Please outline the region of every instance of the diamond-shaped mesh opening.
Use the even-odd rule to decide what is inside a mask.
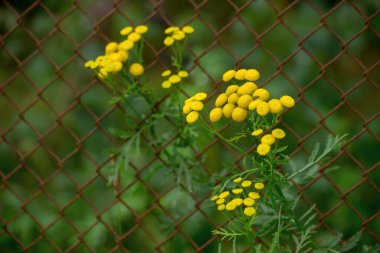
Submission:
[[[24,117],[30,128],[34,131],[40,134],[42,134],[47,133],[50,128],[54,125],[57,116],[51,108],[46,102],[41,100],[37,100],[36,103],[35,103],[28,108],[24,115]]]
[[[62,207],[69,205],[72,199],[74,199],[77,194],[77,187],[73,183],[65,174],[59,172],[54,175],[51,175],[51,177],[49,177],[49,181],[46,183],[44,187],[45,191],[49,192],[54,198],[56,202],[56,204]]]
[[[45,232],[46,236],[46,238],[53,242],[57,245],[57,247],[63,250],[67,249],[73,245],[77,240],[77,232],[70,223],[66,220],[62,218],[47,228]],[[56,236],[58,234],[61,236]]]
[[[24,60],[31,54],[35,51],[36,43],[30,34],[29,34],[21,27],[17,27],[16,29],[11,32],[11,33],[6,35],[3,39],[2,44],[3,42],[4,49],[12,55],[12,58],[14,58],[19,61],[23,61]],[[25,43],[23,42],[27,41],[30,43]]]
[[[46,194],[42,193],[40,193],[27,204],[27,208],[26,208],[29,214],[43,227],[45,227],[52,223],[55,220],[57,212],[59,211],[59,208],[56,203],[52,202],[52,201]]]
[[[0,198],[2,199],[2,203],[0,205],[0,216],[6,221],[8,221],[14,218],[19,212],[21,208],[21,201],[8,189],[4,187],[0,187]]]
[[[262,38],[263,47],[272,54],[275,59],[279,60],[283,60],[290,56],[297,48],[298,44],[297,38],[283,25],[277,25],[267,33]],[[279,41],[278,36],[280,36],[283,40]]]
[[[36,90],[34,86],[30,83],[28,79],[21,75],[18,75],[16,78],[11,81],[6,85],[4,90],[7,96],[8,97],[21,108],[23,108],[31,103],[35,98]]]
[[[26,13],[26,14],[22,19],[23,23],[28,30],[35,36],[40,39],[43,38],[54,28],[55,22],[49,14],[40,6],[42,5],[38,5],[31,11]]]
[[[12,172],[12,176],[8,178],[8,187],[12,189],[17,194],[21,200],[25,200],[31,197],[37,193],[40,189],[40,183],[39,178],[36,177],[34,173],[32,173],[32,170],[28,169],[25,167],[21,167],[16,172],[16,170]],[[19,183],[22,182],[22,184]]]
[[[310,32],[318,27],[320,23],[320,16],[316,10],[305,1],[299,1],[294,8],[292,8],[283,15],[283,20],[286,26],[290,28],[292,32],[299,36],[300,38],[307,36]],[[304,22],[305,19],[308,22]]]
[[[369,118],[373,116],[377,113],[378,113],[380,106],[380,101],[377,99],[380,95],[380,87],[375,87],[367,82],[363,82],[355,91],[348,95],[347,100],[351,105],[363,115],[367,118]]]
[[[86,16],[81,12],[78,10],[74,10],[64,17],[64,18],[61,22],[59,27],[65,35],[73,41],[79,43],[81,42],[86,38],[93,27]],[[81,30],[76,28],[81,27]]]
[[[330,29],[334,30],[334,32],[338,34],[340,38],[346,41],[353,37],[354,35],[362,29],[365,24],[362,16],[355,10],[353,6],[348,4],[346,5],[341,5],[336,9],[326,18],[326,22]],[[345,18],[349,15],[350,19]]]
[[[37,55],[33,57],[30,59],[28,59],[24,66],[24,70],[25,76],[31,84],[36,87],[42,88],[48,84],[55,76],[55,71],[56,69],[52,64],[46,57],[41,54],[37,54]]]
[[[2,161],[2,164],[4,167],[0,173],[5,175],[13,170],[18,164],[20,160],[20,155],[18,154],[18,150],[16,150],[11,147],[5,142],[0,142],[0,161]]]
[[[57,126],[47,134],[44,139],[44,145],[46,145],[48,149],[49,148],[52,153],[52,154],[57,160],[65,158],[67,156],[75,150],[77,142],[75,138],[72,133],[68,130],[61,126]]]
[[[332,213],[327,216],[328,217],[324,219],[324,222],[337,231],[346,231],[350,229],[351,228],[357,230],[359,230],[361,226],[362,221],[358,216],[350,207],[343,203],[343,204],[338,207],[339,208],[334,209]]]
[[[347,196],[347,200],[353,207],[359,211],[362,216],[366,219],[370,219],[373,215],[373,213],[368,211],[373,209],[375,210],[379,210],[379,203],[376,201],[374,201],[376,198],[378,187],[377,189],[372,186],[369,182],[365,182],[365,183],[361,185],[352,192]],[[380,232],[378,228],[373,232]]]
[[[72,53],[76,48],[75,49],[75,44],[66,36],[58,30],[57,31],[47,38],[41,46],[41,49],[44,53],[44,55],[48,56],[50,60],[59,66],[63,64],[72,57]],[[59,50],[59,53],[57,53],[57,50]]]
[[[34,149],[32,153],[26,158],[26,162],[41,179],[46,179],[56,171],[56,166],[57,162],[56,161],[50,154],[47,150],[41,147],[36,148],[38,149]],[[34,146],[38,143],[33,143],[33,147]]]
[[[363,170],[358,165],[354,164],[348,156],[343,154],[327,168],[326,167],[325,172],[331,180],[335,183],[339,190],[344,191],[348,190],[354,186],[358,183],[358,178],[361,178],[363,175]]]
[[[358,160],[359,163],[365,168],[369,168],[376,165],[378,163],[378,159],[375,157],[379,157],[380,153],[380,151],[378,147],[379,145],[379,140],[375,140],[372,135],[371,135],[367,132],[365,132],[356,139],[353,143],[348,146],[348,149],[353,157]]]
[[[259,34],[263,34],[264,33],[274,24],[277,19],[276,11],[272,7],[269,2],[263,1],[255,1],[246,8],[240,15],[243,21],[250,26],[253,30]]]
[[[39,237],[39,234],[35,233],[32,232],[40,229],[40,228],[36,222],[28,215],[29,214],[24,213],[17,217],[19,218],[14,220],[10,223],[8,224],[7,229],[12,235],[11,236],[16,238],[18,239],[17,243],[20,243],[21,246],[25,246],[31,243]]]
[[[309,36],[304,41],[304,47],[312,56],[317,58],[319,62],[325,64],[331,61],[334,57],[340,53],[342,45],[342,42],[338,39],[325,27],[321,27],[316,31]]]

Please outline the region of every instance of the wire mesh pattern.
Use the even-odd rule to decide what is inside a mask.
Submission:
[[[310,143],[316,141],[321,133],[350,133],[347,141],[341,151],[320,169],[319,175],[305,185],[296,185],[306,205],[317,204],[320,228],[335,234],[339,229],[352,234],[362,229],[368,242],[379,242],[379,179],[380,88],[378,82],[380,78],[379,50],[380,4],[375,1],[331,1],[326,5],[312,1],[220,1],[198,0],[176,1],[152,0],[148,1],[76,1],[64,3],[53,1],[3,1],[0,7],[0,53],[2,69],[0,73],[0,104],[2,111],[0,118],[0,176],[0,218],[1,224],[0,243],[6,252],[38,252],[44,249],[48,252],[177,252],[169,246],[175,241],[189,252],[215,252],[217,237],[211,235],[210,231],[221,224],[207,206],[210,191],[199,195],[177,185],[175,181],[156,171],[153,177],[161,177],[155,184],[146,179],[161,161],[159,154],[175,137],[169,138],[168,143],[159,149],[149,151],[143,161],[131,161],[129,175],[131,180],[121,185],[107,185],[106,165],[113,162],[104,151],[117,143],[108,130],[113,123],[121,124],[118,118],[121,109],[117,105],[111,108],[106,104],[111,94],[101,83],[83,68],[84,61],[93,56],[126,24],[146,23],[161,30],[170,25],[195,24],[200,42],[187,47],[193,63],[188,62],[190,74],[200,77],[194,81],[209,83],[213,89],[220,89],[222,71],[233,66],[262,66],[262,85],[277,84],[297,96],[298,109],[285,114],[281,123],[290,135],[290,153],[293,158],[310,152]],[[168,65],[168,53],[161,41],[147,38],[145,50],[147,71],[154,71]],[[235,170],[243,158],[235,153],[216,138],[200,148],[194,147],[194,159],[201,161],[204,171],[211,175],[215,169],[203,157],[222,146],[235,161]],[[344,168],[331,173],[325,173],[325,168],[339,164]],[[173,198],[187,198],[190,204],[172,203]],[[316,186],[326,189],[319,198],[314,192]],[[338,222],[338,217],[352,217],[347,226],[347,221]],[[195,225],[196,230],[207,231],[200,235],[190,229]],[[210,65],[221,65],[219,70],[211,70]],[[176,11],[182,13],[180,21],[176,19]],[[156,107],[166,100],[164,93]],[[143,192],[145,197],[136,197],[136,192]],[[343,182],[341,178],[348,175],[351,179]],[[224,62],[212,60],[219,55]],[[227,131],[231,126],[227,125],[219,131]],[[191,93],[184,87],[184,94]],[[348,16],[351,20],[340,20]]]

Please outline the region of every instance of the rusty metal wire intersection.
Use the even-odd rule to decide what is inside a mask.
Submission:
[[[112,161],[104,154],[104,149],[117,145],[107,128],[118,120],[119,107],[108,108],[106,104],[110,94],[101,84],[82,69],[83,62],[115,34],[121,21],[133,24],[146,22],[160,28],[175,24],[193,23],[203,34],[199,38],[200,48],[188,47],[194,63],[189,66],[192,75],[204,77],[216,90],[220,88],[220,74],[228,64],[239,66],[263,64],[263,86],[281,82],[298,97],[299,111],[284,115],[282,124],[290,134],[291,156],[296,157],[309,151],[309,142],[315,141],[321,132],[334,134],[344,130],[350,133],[349,139],[339,154],[321,169],[320,175],[304,186],[297,186],[306,204],[317,203],[321,228],[334,234],[338,229],[352,234],[357,230],[363,230],[368,243],[379,242],[379,207],[375,200],[379,197],[379,93],[379,32],[380,6],[374,1],[338,1],[325,5],[308,1],[222,1],[218,7],[213,1],[184,1],[179,5],[171,1],[99,1],[95,2],[77,1],[62,4],[46,1],[17,2],[3,1],[1,6],[1,29],[0,52],[2,60],[0,91],[0,106],[4,109],[0,121],[1,138],[0,145],[1,167],[0,243],[6,252],[30,252],[45,250],[53,252],[117,252],[171,252],[173,245],[180,245],[191,252],[213,252],[217,237],[210,235],[210,230],[221,224],[207,206],[208,192],[200,196],[179,188],[172,178],[162,178],[163,186],[145,179],[159,162],[159,148],[141,164],[131,163],[131,180],[121,187],[117,185],[107,186],[107,174],[103,168]],[[167,65],[167,53],[159,41],[147,39],[147,69],[155,70]],[[216,138],[199,150],[194,148],[194,156],[197,160],[222,146],[235,161],[238,170],[241,158]],[[350,182],[342,183],[343,174],[326,174],[324,168],[340,163],[349,168]],[[343,21],[339,22],[340,12],[346,12],[358,25],[356,30],[345,30]],[[192,203],[181,211],[174,208],[169,201],[179,195]],[[302,27],[291,20],[301,15],[299,9],[306,12],[311,26]],[[210,58],[222,55],[225,61],[217,72],[210,69]],[[330,196],[327,204],[312,192],[317,186],[327,189],[324,193]],[[303,66],[296,61],[306,60],[308,69],[295,74],[290,66]],[[351,226],[335,221],[339,216],[352,218]],[[135,192],[143,192],[146,198],[140,203],[133,197]],[[206,161],[202,166],[209,175],[216,170]],[[256,10],[261,10],[267,14],[264,21],[251,14],[260,15]],[[193,223],[201,224],[198,228],[201,238],[190,228]],[[349,118],[341,129],[334,126],[344,118]],[[294,123],[297,113],[309,116]],[[181,10],[182,20],[177,20],[175,10]],[[312,94],[325,95],[320,103]],[[324,54],[315,48],[321,48],[329,53]],[[84,25],[81,30],[76,26],[77,22]],[[136,17],[130,9],[142,16]],[[220,131],[229,131],[228,125]],[[276,38],[285,40],[273,43]],[[166,145],[175,140],[174,135]],[[148,237],[149,242],[141,246]]]

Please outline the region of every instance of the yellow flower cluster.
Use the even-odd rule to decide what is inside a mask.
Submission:
[[[183,113],[188,116],[186,116],[186,121],[190,124],[196,122],[199,118],[199,113],[203,108],[204,106],[202,101],[207,97],[207,94],[203,92],[200,92],[185,100],[183,108]]]
[[[235,188],[231,189],[231,191],[225,191],[217,195],[212,197],[211,200],[215,202],[217,206],[217,210],[220,211],[226,210],[227,211],[233,211],[240,208],[242,209],[244,214],[249,217],[253,216],[256,212],[256,208],[257,206],[256,202],[260,197],[259,193],[250,189],[252,185],[255,190],[261,190],[264,188],[264,184],[259,182],[253,184],[254,183],[248,180],[244,180],[240,176],[232,181],[235,183]]]
[[[191,34],[195,31],[193,27],[189,26],[185,26],[182,28],[180,28],[176,26],[171,26],[167,28],[164,32],[167,36],[164,40],[163,42],[165,46],[170,46],[174,44],[176,40],[177,41],[180,41],[184,39],[185,39],[187,34]]]
[[[224,73],[222,78],[224,82],[228,82],[233,79],[240,80],[240,81],[244,80],[253,82],[254,81],[258,80],[260,77],[260,73],[255,69],[240,69],[236,70],[229,70]]]
[[[165,89],[168,89],[174,84],[181,82],[182,79],[188,77],[188,72],[183,70],[182,71],[178,71],[178,73],[174,74],[169,70],[165,70],[161,75],[163,77],[167,77],[167,79],[166,80],[162,82],[161,86]]]
[[[272,130],[271,134],[265,134],[265,135],[261,137],[260,142],[262,142],[258,145],[257,149],[257,153],[262,156],[263,156],[267,155],[270,151],[271,149],[271,145],[273,145],[277,140],[282,139],[284,138],[286,134],[285,133],[282,129],[278,128],[277,128],[273,130]],[[262,132],[263,134],[263,129],[258,129],[252,132],[253,137],[254,136],[260,136]]]
[[[130,52],[133,48],[135,43],[141,40],[143,34],[148,31],[148,27],[145,25],[140,25],[134,28],[130,26],[125,27],[120,31],[120,35],[127,36],[127,38],[119,43],[115,42],[111,42],[106,45],[104,55],[100,55],[94,60],[90,60],[85,63],[85,67],[92,69],[96,71],[99,78],[104,79],[108,77],[110,73],[115,74],[121,71],[123,67],[129,56]],[[132,63],[129,69],[130,73],[134,76],[139,76],[143,74],[144,70],[143,66],[139,63]]]
[[[287,95],[283,96],[279,99],[273,99],[269,100],[270,94],[265,88],[258,88],[254,81],[260,77],[260,73],[254,69],[241,69],[237,70],[229,70],[223,74],[223,81],[227,82],[233,79],[249,81],[241,85],[233,84],[228,86],[224,93],[220,94],[215,101],[215,108],[210,111],[210,119],[213,123],[219,121],[222,117],[231,118],[237,122],[242,122],[248,117],[248,110],[255,110],[257,114],[263,117],[270,113],[276,114],[281,112],[284,106],[285,107],[289,108],[294,106],[295,102],[293,98]]]

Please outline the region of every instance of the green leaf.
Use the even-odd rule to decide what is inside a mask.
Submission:
[[[360,231],[354,235],[349,239],[343,243],[340,249],[340,251],[344,252],[349,251],[355,247],[358,243],[362,235],[362,231]]]

